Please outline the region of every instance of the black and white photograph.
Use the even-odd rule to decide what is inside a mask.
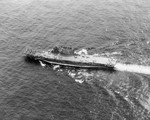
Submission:
[[[150,120],[150,0],[0,0],[0,120]]]

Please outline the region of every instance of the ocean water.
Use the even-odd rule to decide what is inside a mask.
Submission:
[[[0,120],[150,120],[150,75],[116,71],[112,73],[112,72],[100,70],[94,70],[67,68],[60,68],[57,66],[49,66],[43,67],[39,64],[26,62],[23,53],[26,47],[29,46],[36,49],[48,50],[56,45],[60,46],[71,47],[77,49],[87,49],[89,54],[94,54],[96,53],[117,59],[120,62],[150,66],[150,31],[150,2],[147,0],[0,0]]]

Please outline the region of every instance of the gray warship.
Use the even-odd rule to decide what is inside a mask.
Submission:
[[[112,62],[110,58],[104,57],[97,55],[88,55],[85,49],[83,49],[77,52],[77,51],[65,49],[61,49],[57,47],[54,47],[53,49],[42,51],[44,50],[38,51],[34,50],[31,48],[26,49],[25,53],[26,57],[34,60],[50,64],[57,65],[72,67],[94,69],[108,69],[113,70],[114,68],[113,62]]]

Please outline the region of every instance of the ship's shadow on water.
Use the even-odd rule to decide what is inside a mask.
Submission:
[[[40,65],[40,62],[39,61],[34,59],[34,58],[26,56],[24,56],[24,61],[27,63],[35,65]]]
[[[86,69],[88,72],[97,71],[101,71],[109,73],[115,73],[117,71],[112,67],[102,67],[98,68],[87,68]],[[60,66],[60,68],[64,69],[68,68],[71,69],[71,68],[75,70],[75,71],[82,70],[82,69],[85,70],[85,69],[86,68],[77,67],[72,67]]]

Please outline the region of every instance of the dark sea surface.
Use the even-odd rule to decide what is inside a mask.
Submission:
[[[54,47],[55,45],[69,47],[77,49],[87,49],[90,55],[96,53],[114,57],[119,61],[133,64],[150,65],[150,0],[0,0],[0,120],[150,120],[150,75],[116,71],[112,73],[108,71],[67,68],[55,68],[58,66],[47,66],[44,68],[39,64],[26,62],[23,53],[27,46],[37,49],[47,50]]]

